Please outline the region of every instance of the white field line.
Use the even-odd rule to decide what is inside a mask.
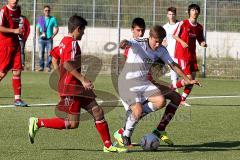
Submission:
[[[240,96],[240,95],[236,96],[204,96],[192,97],[187,98],[189,99],[211,99],[226,98],[239,98]],[[47,106],[45,107],[50,106],[56,106],[57,103],[44,103],[42,104],[29,104],[30,107],[37,107],[41,106],[42,107]],[[104,103],[102,102],[109,103],[116,102],[120,102],[120,100],[105,101],[99,100],[100,101],[96,101],[100,104]],[[12,108],[16,106],[13,105],[0,105],[0,108]]]

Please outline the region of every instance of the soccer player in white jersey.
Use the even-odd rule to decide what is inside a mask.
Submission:
[[[177,92],[166,90],[166,89],[170,89],[166,87],[165,91],[164,95],[166,99],[170,100],[170,105],[167,106],[165,112],[168,113],[171,111],[171,114],[174,115],[176,110],[177,110],[177,107],[172,107],[180,105],[181,97]],[[160,139],[169,145],[173,145],[173,141],[169,138],[165,130],[166,127],[170,121],[169,117],[166,121],[166,115],[164,115],[159,123],[159,125],[153,131],[153,133],[157,135]],[[143,18],[137,17],[138,18],[134,18],[131,25],[132,39],[136,39],[140,38],[144,36],[146,26]],[[122,136],[124,131],[124,128],[127,129],[127,135],[132,135],[133,132],[138,121],[133,120],[129,118],[130,119],[126,119],[125,124],[128,124],[127,127],[121,128],[114,132],[114,136],[117,141],[119,141],[120,145],[123,146],[122,140]],[[141,118],[148,114],[152,111],[148,105],[149,104],[145,102],[143,108],[143,112]],[[148,75],[148,79],[163,90],[163,86],[157,83],[156,83],[151,74],[150,72]],[[130,47],[126,47],[124,51],[124,53],[125,61],[128,57],[128,54],[133,51]],[[122,102],[122,103],[126,111],[128,111],[129,106],[123,101]],[[165,123],[164,124],[164,125],[161,124]]]
[[[176,18],[176,8],[174,7],[169,7],[167,10],[167,14],[168,22],[162,27],[165,29],[166,33],[166,38],[164,39],[162,44],[166,47],[172,59],[177,63],[177,61],[174,57],[176,41],[172,36],[176,29],[179,23],[177,19]],[[176,73],[171,68],[170,73],[171,79],[173,87],[176,88],[177,88],[176,83],[178,79],[178,77]]]
[[[193,84],[199,84],[198,80],[191,80],[185,75],[177,64],[173,61],[165,47],[161,45],[162,41],[165,37],[166,33],[163,27],[156,25],[150,29],[149,39],[135,40],[128,41],[124,39],[120,44],[121,48],[131,47],[132,51],[129,54],[127,60],[121,73],[118,80],[118,85],[119,95],[126,105],[123,107],[128,107],[126,117],[127,122],[125,125],[121,140],[117,139],[118,141],[127,146],[131,144],[130,133],[132,128],[128,128],[129,124],[127,123],[134,123],[138,121],[141,117],[145,109],[152,110],[148,113],[155,111],[164,107],[166,103],[165,97],[160,89],[151,82],[148,78],[148,74],[152,64],[160,58],[165,64],[167,64],[181,76],[184,80],[184,85]],[[159,125],[164,128],[169,122],[172,118],[175,113],[176,109],[171,110],[178,107],[170,103],[166,106],[168,107],[170,104],[171,108],[164,112],[164,119],[162,119]],[[148,108],[143,106],[144,103],[148,103]],[[127,120],[132,119],[129,121]]]
[[[132,37],[132,39],[137,39],[143,37],[145,32],[146,27],[144,19],[139,17],[137,17],[133,19],[131,27]],[[126,49],[125,47],[124,54],[125,59],[127,59],[129,51],[130,53],[131,51],[130,47],[127,47]]]

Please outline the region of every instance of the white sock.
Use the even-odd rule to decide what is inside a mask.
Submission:
[[[136,120],[132,114],[132,112],[130,111],[128,111],[124,129],[123,136],[131,137],[136,125],[139,121],[141,119],[148,114],[152,112],[156,111],[156,109],[153,105],[152,102],[148,102],[144,104],[143,107],[143,112],[139,120]]]

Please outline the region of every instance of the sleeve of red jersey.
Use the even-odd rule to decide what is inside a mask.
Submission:
[[[4,9],[1,9],[0,14],[0,26],[3,26],[4,22]]]
[[[77,69],[81,68],[81,55],[76,53],[78,52],[78,46],[77,41],[72,41],[72,43],[70,43],[63,49],[63,53],[61,53],[63,57],[64,61],[64,63],[68,63],[67,67],[68,65],[72,66],[70,67],[71,71],[73,69]]]
[[[196,37],[199,44],[201,44],[201,42],[205,41],[203,30],[203,28],[200,24],[200,27],[198,27],[198,33],[200,33],[196,35],[198,36]]]
[[[124,51],[124,57],[127,58],[128,56],[129,48],[131,47],[126,47]]]
[[[25,16],[23,23],[24,33],[23,37],[25,41],[26,41],[30,33],[30,24],[27,18]]]
[[[50,55],[56,59],[60,59],[60,54],[59,47],[57,46],[55,47],[50,51]]]
[[[173,34],[174,36],[178,36],[178,38],[181,33],[182,29],[183,21],[181,21],[178,25],[176,29]]]

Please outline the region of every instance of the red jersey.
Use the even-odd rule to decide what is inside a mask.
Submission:
[[[16,9],[12,9],[7,5],[6,5],[2,7],[0,13],[0,26],[2,26],[8,28],[15,29],[19,28],[19,24],[20,20],[21,10],[19,6],[18,5]],[[13,33],[6,33],[0,32],[0,46],[18,46],[19,44],[19,42],[18,35]]]
[[[80,47],[77,42],[76,40],[69,36],[65,36],[59,45],[60,63],[60,77],[58,85],[58,91],[61,97],[62,96],[71,96],[78,95],[82,94],[83,90],[83,87],[81,82],[76,78],[68,71],[65,68],[65,63],[71,63],[81,74],[81,52]],[[59,56],[54,55],[57,57]]]
[[[188,19],[180,22],[179,25],[174,33],[175,36],[177,36],[181,39],[188,44],[188,46],[187,48],[183,48],[180,42],[177,41],[176,43],[175,52],[175,58],[179,59],[188,60],[196,60],[196,40],[200,43],[204,41],[203,30],[203,29],[202,25],[198,23],[194,25],[194,24],[191,23],[189,19]]]
[[[60,58],[60,53],[59,46],[54,47],[50,52],[50,55],[56,59],[59,60]]]
[[[126,60],[128,56],[128,54],[130,47],[126,47],[124,51],[124,56]]]
[[[19,36],[19,39],[24,41],[25,42],[26,42],[30,33],[30,24],[28,20],[25,16],[20,16],[19,28],[23,29],[22,30],[22,34],[23,35]]]

